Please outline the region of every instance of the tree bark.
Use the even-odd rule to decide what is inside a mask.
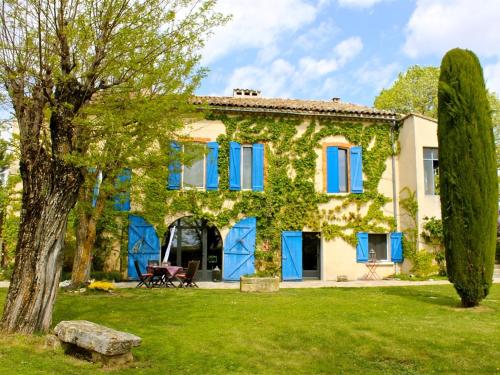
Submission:
[[[73,266],[71,283],[73,287],[78,287],[84,284],[90,279],[90,275],[92,255],[96,239],[97,223],[103,211],[105,204],[105,200],[102,196],[101,192],[101,196],[97,196],[96,207],[89,211],[83,208],[78,211],[78,224],[76,236],[76,251]],[[82,187],[80,191],[80,201],[85,202],[86,198],[91,199],[91,195],[84,191],[84,187]]]
[[[14,268],[1,322],[2,331],[9,333],[14,332],[25,333],[48,332],[52,321],[52,313],[58,287],[62,264],[61,250],[63,245],[67,221],[69,212],[76,202],[78,191],[83,182],[83,177],[79,168],[69,163],[63,158],[71,152],[73,134],[71,121],[78,106],[61,106],[53,111],[50,118],[50,152],[44,145],[40,135],[46,125],[44,114],[45,103],[40,89],[35,90],[34,97],[28,101],[24,96],[21,85],[12,87],[14,98],[14,107],[20,130],[20,145],[21,151],[20,172],[23,185],[21,219],[19,229]]]
[[[1,323],[3,331],[24,333],[45,332],[49,330],[52,320],[52,313],[59,282],[62,264],[61,251],[65,233],[68,214],[76,201],[78,188],[81,183],[81,176],[78,169],[66,166],[60,161],[54,161],[41,154],[30,173],[27,173],[27,163],[21,163],[21,174],[23,178],[22,214],[16,251],[15,265]]]

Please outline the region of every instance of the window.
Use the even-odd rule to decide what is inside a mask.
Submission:
[[[242,190],[252,190],[252,160],[253,146],[249,145],[250,146],[246,146],[242,146],[242,160],[241,165],[242,187],[241,185]]]
[[[369,234],[368,237],[369,255],[370,259],[372,256],[378,261],[386,261],[389,259],[388,255],[387,238],[387,234]]]
[[[325,188],[327,193],[343,193],[347,192],[358,193],[363,193],[362,166],[362,148],[358,146],[347,147],[326,145],[324,148],[324,156],[325,164],[324,176]]]
[[[241,145],[237,142],[230,142],[229,157],[229,189],[234,191],[241,190],[263,191],[264,187],[264,144]]]
[[[173,141],[170,146],[170,160],[168,179],[168,188],[171,190],[178,190],[182,188],[217,190],[219,181],[218,168],[218,142],[198,143],[187,143],[183,145]],[[183,157],[189,161],[189,165],[182,166],[180,161],[181,157],[180,155],[183,150]]]
[[[401,232],[393,232],[389,234],[384,233],[380,234],[375,234],[363,232],[358,232],[356,235],[357,240],[356,251],[356,261],[363,263],[371,261],[373,259],[379,262],[386,262],[390,260],[395,263],[401,263],[404,261],[403,246],[403,236]],[[388,238],[390,238],[390,251],[388,245]]]
[[[439,169],[438,152],[438,148],[423,148],[424,170],[424,175],[425,195],[439,195]]]
[[[186,159],[190,161],[190,165],[184,165],[183,170],[182,180],[182,184],[184,188],[204,188],[205,174],[205,156],[206,152],[205,150],[206,146],[204,144],[194,143],[184,145],[184,154]]]

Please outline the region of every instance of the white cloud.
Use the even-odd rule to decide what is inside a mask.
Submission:
[[[325,82],[321,83],[317,81],[331,73],[338,70],[360,53],[363,47],[363,43],[359,37],[352,37],[341,42],[332,50],[330,58],[317,59],[307,56],[300,59],[296,66],[283,59],[276,59],[271,64],[267,64],[263,66],[246,66],[238,68],[234,70],[225,89],[224,94],[230,95],[233,88],[242,88],[257,89],[262,91],[263,96],[272,97],[289,97],[309,87],[315,80],[319,88],[324,86],[327,81],[330,89],[334,81],[326,77]],[[310,91],[307,97],[311,97]],[[325,91],[320,88],[319,92]]]
[[[331,42],[332,38],[339,33],[340,29],[330,20],[321,22],[319,25],[309,28],[306,32],[301,35],[295,40],[294,45],[304,50],[308,51],[313,49],[320,48],[325,45]]]
[[[380,2],[385,1],[383,0],[338,0],[338,4],[343,7],[356,8],[369,8]]]
[[[384,88],[388,88],[402,68],[399,63],[383,64],[378,60],[375,59],[368,62],[356,70],[355,76],[361,87],[371,87],[376,95]]]
[[[337,70],[344,65],[361,51],[363,47],[362,40],[358,37],[351,37],[339,43],[334,49],[334,53],[331,58],[323,59],[314,59],[310,57],[300,58],[299,65],[301,72],[301,76],[307,78],[316,78]]]
[[[261,49],[275,45],[277,40],[281,37],[298,30],[305,25],[314,21],[322,4],[314,5],[305,0],[219,0],[216,9],[224,14],[231,14],[234,18],[226,25],[218,29],[208,41],[202,53],[204,66],[232,52],[250,48]]]
[[[411,57],[418,57],[431,54],[436,55],[442,55],[448,50],[456,47],[467,48],[484,56],[491,56],[500,54],[500,34],[498,30],[498,24],[500,17],[500,0],[484,0],[480,2],[468,0],[418,0],[416,7],[407,25],[407,37],[403,50]]]
[[[484,73],[487,87],[493,91],[498,95],[500,95],[500,61],[499,61],[495,64],[490,64],[485,66],[484,69]]]
[[[403,49],[408,56],[416,58],[428,55],[432,55],[441,57],[446,51],[456,47],[469,49],[475,52],[481,58],[487,58],[494,61],[484,67],[487,85],[492,91],[500,92],[500,34],[498,30],[498,24],[500,17],[500,0],[482,0],[480,3],[468,0],[418,0],[414,11],[406,27],[406,39]]]

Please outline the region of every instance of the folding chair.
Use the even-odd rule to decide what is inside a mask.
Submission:
[[[198,288],[198,286],[194,280],[199,267],[200,262],[201,261],[198,260],[194,261],[189,261],[187,271],[184,273],[179,273],[174,276],[182,282],[178,286],[180,287],[194,287]]]
[[[152,287],[151,281],[152,283],[153,274],[151,273],[145,273],[143,274],[140,269],[138,260],[134,260],[134,264],[137,274],[139,277],[140,281],[137,285],[136,288],[138,288],[144,285],[148,288]]]

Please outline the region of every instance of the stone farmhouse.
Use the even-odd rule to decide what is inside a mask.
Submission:
[[[186,137],[171,143],[171,153],[201,150],[198,158],[188,166],[176,162],[169,166],[164,223],[170,229],[160,234],[132,202],[124,202],[120,210],[130,210],[128,234],[128,277],[137,278],[134,263],[136,259],[144,270],[149,261],[167,258],[172,264],[186,267],[189,260],[200,260],[200,280],[211,280],[214,267],[220,269],[224,281],[237,281],[240,276],[266,270],[277,272],[285,280],[319,279],[336,281],[339,277],[353,280],[366,277],[368,273],[367,261],[376,262],[376,274],[382,277],[408,270],[412,266],[404,257],[403,232],[413,224],[420,234],[423,217],[440,217],[440,204],[438,192],[438,149],[436,120],[416,114],[409,114],[403,117],[395,113],[347,103],[335,97],[330,101],[261,98],[260,91],[235,89],[232,97],[195,97],[194,102],[205,114],[204,119],[187,124]],[[409,192],[414,193],[419,208],[415,225],[400,204]]]

